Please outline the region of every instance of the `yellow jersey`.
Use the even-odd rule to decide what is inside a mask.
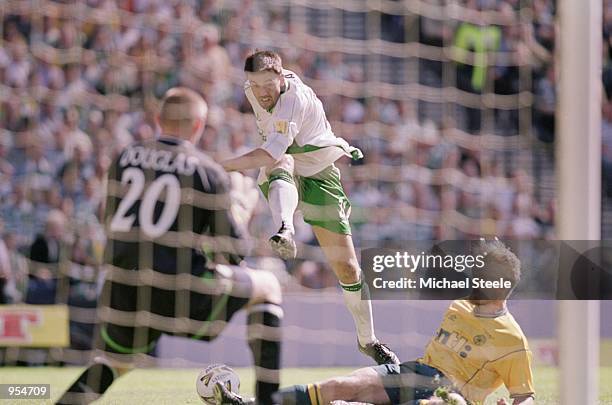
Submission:
[[[474,403],[484,402],[487,396],[504,384],[510,393],[511,397],[534,394],[532,371],[531,365],[532,357],[525,335],[512,315],[507,311],[496,316],[480,315],[474,312],[475,305],[466,300],[456,300],[451,303],[440,326],[426,348],[424,356],[418,361],[436,368],[445,374],[466,399]]]

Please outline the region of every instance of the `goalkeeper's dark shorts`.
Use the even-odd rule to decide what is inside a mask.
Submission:
[[[167,274],[151,271],[129,271],[115,268],[110,271],[111,277],[107,277],[98,307],[99,323],[99,335],[95,347],[109,354],[118,354],[114,358],[121,362],[136,354],[153,354],[157,343],[162,334],[187,337],[198,340],[209,341],[214,339],[219,335],[235,313],[246,306],[252,294],[252,282],[244,268],[236,266],[217,265],[214,271],[208,271],[197,277],[190,274]]]
[[[386,392],[390,400],[391,404],[417,405],[420,400],[430,398],[438,387],[451,385],[450,381],[444,376],[442,372],[435,368],[421,363],[417,361],[403,362],[399,365],[391,364],[380,365],[373,368],[381,377]]]

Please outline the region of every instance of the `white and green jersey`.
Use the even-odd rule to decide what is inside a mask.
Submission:
[[[283,74],[285,78],[286,88],[271,111],[266,110],[260,106],[250,87],[250,82],[246,81],[244,87],[245,93],[254,111],[259,134],[262,142],[259,148],[266,150],[274,159],[279,159],[285,154],[291,154],[294,158],[296,174],[307,177],[320,172],[343,156],[355,157],[360,155],[360,150],[350,146],[344,139],[335,136],[327,119],[321,102],[311,88],[304,84],[295,73],[284,69]]]

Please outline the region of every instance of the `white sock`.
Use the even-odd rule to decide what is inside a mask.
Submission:
[[[275,226],[275,230],[279,230],[284,221],[286,227],[293,231],[294,229],[293,219],[294,213],[297,208],[299,198],[297,189],[295,185],[283,180],[275,180],[270,183],[268,195],[268,201],[272,216],[273,221]]]
[[[363,346],[377,341],[374,331],[372,311],[371,301],[369,299],[369,290],[367,284],[360,282],[352,284],[346,284],[340,283],[343,293],[344,300],[347,307],[351,313],[356,327],[359,344]],[[364,294],[368,299],[362,299],[362,289]]]

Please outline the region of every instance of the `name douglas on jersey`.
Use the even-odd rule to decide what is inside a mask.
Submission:
[[[187,176],[193,175],[198,165],[198,159],[194,156],[188,156],[183,152],[175,153],[168,150],[158,149],[152,149],[141,146],[129,146],[122,155],[119,163],[121,167],[132,166],[137,166],[146,169],[151,169],[157,171],[176,173]]]

